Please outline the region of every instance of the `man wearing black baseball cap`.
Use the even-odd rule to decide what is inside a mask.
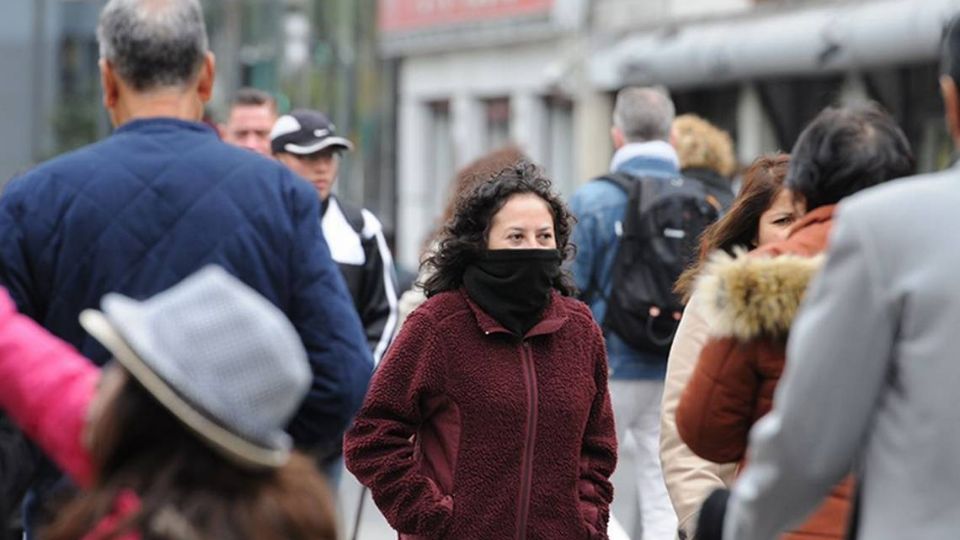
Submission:
[[[370,348],[376,363],[381,358],[395,331],[397,318],[397,286],[392,257],[385,240],[379,220],[369,211],[340,200],[331,192],[338,175],[340,153],[353,149],[353,143],[336,133],[334,124],[323,114],[315,110],[298,109],[280,117],[271,131],[271,149],[275,158],[313,185],[321,200],[322,228],[333,258],[339,266],[348,286],[365,329]]]

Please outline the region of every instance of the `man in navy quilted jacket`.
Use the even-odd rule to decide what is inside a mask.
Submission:
[[[100,365],[110,359],[107,351],[81,329],[77,317],[83,309],[97,307],[103,294],[114,291],[134,298],[146,298],[170,287],[206,264],[217,263],[265,296],[290,318],[305,344],[313,370],[313,387],[288,429],[299,447],[332,454],[339,450],[343,431],[362,401],[372,370],[372,360],[358,316],[321,231],[318,200],[312,187],[275,161],[226,144],[200,120],[214,83],[214,58],[210,52],[199,0],[110,0],[101,13],[98,33],[104,102],[116,131],[105,140],[44,163],[11,182],[0,200],[0,283],[9,290],[19,309]]]

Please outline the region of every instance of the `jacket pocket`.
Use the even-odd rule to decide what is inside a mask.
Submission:
[[[461,433],[461,419],[459,407],[453,400],[443,394],[426,399],[423,404],[425,418],[416,435],[416,451],[415,455],[422,473],[436,482],[441,491],[447,495],[453,495],[455,486],[455,474],[458,458]]]

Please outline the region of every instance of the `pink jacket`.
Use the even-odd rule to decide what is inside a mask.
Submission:
[[[94,397],[100,370],[69,345],[52,335],[31,319],[18,313],[5,290],[0,289],[0,406],[19,427],[80,487],[88,487],[93,484],[94,474],[90,454],[81,442],[88,409]],[[115,503],[114,513],[106,518],[82,540],[98,540],[113,531],[116,524],[139,509],[140,501],[136,494],[129,492],[121,495]],[[140,535],[125,535],[118,540],[137,540]]]

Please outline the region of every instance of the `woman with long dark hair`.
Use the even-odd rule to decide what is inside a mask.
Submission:
[[[687,304],[669,354],[661,412],[660,455],[664,478],[678,519],[678,527],[689,538],[694,538],[697,513],[703,500],[714,488],[727,486],[733,478],[735,466],[712,463],[696,456],[678,436],[674,416],[680,396],[693,370],[708,334],[708,325],[698,298],[691,298],[694,283],[711,253],[720,250],[731,255],[738,249],[749,249],[785,239],[796,217],[789,191],[783,185],[788,170],[789,156],[781,153],[758,157],[744,173],[742,189],[727,213],[704,231],[701,239],[699,260],[682,274],[676,285],[676,291],[685,298]]]
[[[309,388],[310,371],[300,339],[286,317],[269,302],[219,268],[208,267],[169,290],[143,302],[112,294],[104,299],[103,312],[88,310],[81,317],[81,324],[114,355],[115,361],[101,370],[25,316],[18,314],[8,296],[0,290],[0,406],[83,491],[62,505],[50,525],[40,533],[43,540],[148,540],[265,539],[336,540],[332,499],[323,479],[307,458],[291,451],[291,440],[283,430]]]
[[[607,387],[607,367],[602,335],[586,306],[571,297],[575,288],[560,263],[572,255],[570,214],[540,171],[527,162],[506,168],[462,198],[452,219],[447,223],[434,253],[424,263],[434,271],[423,285],[429,299],[410,316],[375,375],[365,402],[345,440],[346,465],[371,492],[377,505],[402,538],[459,539],[473,538],[604,539],[612,490],[609,479],[616,461],[616,440]]]

